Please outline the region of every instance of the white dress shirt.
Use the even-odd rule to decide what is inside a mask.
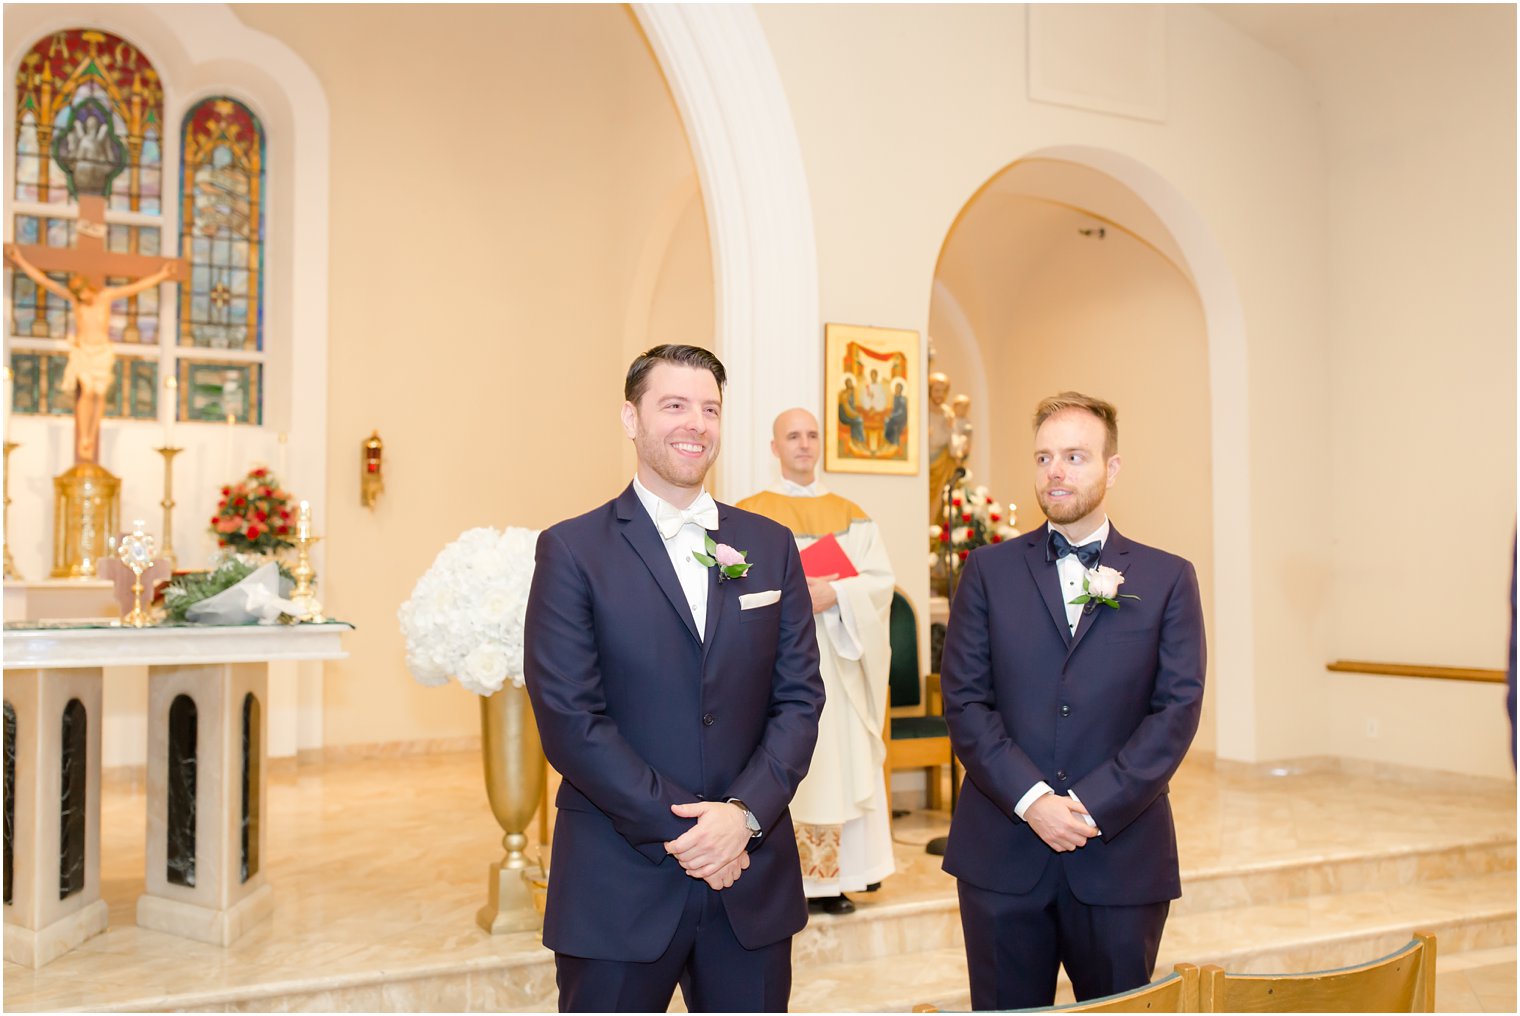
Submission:
[[[1082,594],[1086,569],[1076,554],[1072,552],[1056,561],[1061,599],[1065,607],[1069,634],[1074,635],[1085,605],[1070,602]],[[1055,791],[1043,780],[1033,785],[1023,796],[1015,806],[1015,815],[1022,820],[1027,809],[1039,798]],[[1101,545],[1105,543],[1112,527],[1106,517],[1098,529],[1080,542],[1072,541],[1074,547],[1097,541]],[[1069,794],[1077,803],[1081,803],[1074,794]],[[1093,820],[1088,818],[1088,824],[1092,826]]]
[[[688,522],[670,539],[663,541],[693,619],[699,639],[704,638],[709,583],[708,568],[694,558],[695,551],[705,553],[705,537],[708,531],[694,522]],[[634,491],[658,531],[657,506],[663,500],[648,490],[635,475],[633,482]],[[698,498],[707,494],[704,487]]]

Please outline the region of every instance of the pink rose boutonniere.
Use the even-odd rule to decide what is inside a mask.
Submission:
[[[751,566],[746,560],[747,552],[739,551],[725,544],[716,544],[710,535],[704,535],[706,554],[693,552],[694,558],[700,563],[709,568],[716,566],[719,570],[719,580],[736,579],[744,577]]]
[[[1088,604],[1099,603],[1118,610],[1120,598],[1141,599],[1138,595],[1118,593],[1119,588],[1125,581],[1124,575],[1115,568],[1100,565],[1097,569],[1086,570],[1083,583],[1084,593],[1068,602],[1075,604]]]

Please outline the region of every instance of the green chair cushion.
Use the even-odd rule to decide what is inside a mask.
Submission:
[[[891,739],[895,741],[948,736],[948,726],[943,716],[922,716],[920,717],[895,717],[891,719]]]
[[[890,703],[892,707],[917,706],[921,701],[921,685],[919,669],[918,632],[916,621],[911,603],[900,591],[894,591],[889,618],[890,657],[889,686]]]

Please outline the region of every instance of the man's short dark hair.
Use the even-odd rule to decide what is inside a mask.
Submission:
[[[625,399],[636,406],[647,388],[649,375],[657,363],[664,362],[709,371],[714,377],[721,395],[726,383],[726,372],[720,360],[710,351],[702,347],[680,344],[660,344],[639,355],[629,367],[625,381]]]

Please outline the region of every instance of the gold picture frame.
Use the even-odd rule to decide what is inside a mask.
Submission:
[[[916,331],[840,324],[825,324],[825,471],[913,476],[918,472],[923,383],[919,335]]]

